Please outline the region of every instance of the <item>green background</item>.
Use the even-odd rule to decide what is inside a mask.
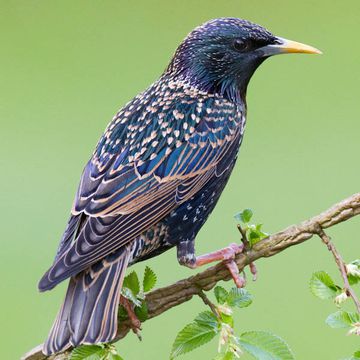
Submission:
[[[311,44],[323,50],[324,56],[291,55],[275,57],[263,64],[252,79],[248,93],[248,124],[239,160],[228,185],[215,211],[197,238],[197,254],[216,249],[239,240],[232,214],[246,207],[255,208],[255,220],[263,222],[265,231],[274,232],[315,214],[359,190],[359,86],[360,70],[359,27],[360,1],[280,1],[191,1],[29,0],[18,1],[0,0],[0,149],[1,187],[0,318],[1,359],[14,359],[44,340],[57,312],[65,292],[65,283],[48,293],[37,293],[37,281],[51,263],[67,219],[82,168],[106,125],[118,108],[161,75],[177,45],[193,27],[211,18],[225,16],[243,17],[262,24],[278,35]],[[323,302],[313,297],[308,290],[308,281],[313,271],[325,269],[338,278],[337,271],[330,255],[318,239],[314,239],[272,258],[258,261],[259,277],[257,283],[249,283],[248,288],[256,297],[251,308],[239,310],[236,325],[239,333],[245,330],[270,330],[286,339],[299,359],[339,359],[349,355],[359,347],[358,338],[345,336],[345,331],[331,329],[324,324],[325,317],[336,308],[329,302]],[[167,359],[172,342],[177,332],[204,307],[198,298],[143,325],[143,343],[131,334],[117,346],[125,360],[148,359]],[[358,217],[329,231],[347,261],[360,257],[358,232],[360,221]],[[174,250],[147,262],[158,273],[159,285],[165,285],[194,273],[178,265]],[[216,341],[182,358],[209,360],[216,354]],[[139,264],[135,269],[142,271],[145,264]]]

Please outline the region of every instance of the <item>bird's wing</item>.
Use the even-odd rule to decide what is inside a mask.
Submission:
[[[221,160],[230,155],[229,149],[240,143],[243,129],[243,117],[238,109],[232,103],[209,96],[179,95],[171,93],[166,97],[140,104],[130,103],[116,116],[103,135],[92,158],[85,167],[74,203],[72,217],[86,216],[86,220],[81,222],[73,236],[66,235],[67,241],[63,241],[53,265],[46,275],[47,279],[55,283],[84,269],[131,240],[162,219],[180,204],[190,198],[213,176],[220,176],[229,162]]]

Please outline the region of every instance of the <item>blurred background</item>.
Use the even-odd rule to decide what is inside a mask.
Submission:
[[[1,359],[15,359],[45,339],[65,294],[66,283],[49,292],[38,294],[37,281],[51,263],[66,223],[81,171],[103,130],[117,109],[159,77],[179,43],[192,28],[211,18],[229,16],[246,18],[263,25],[278,35],[313,45],[323,50],[324,56],[291,55],[274,57],[261,66],[251,81],[248,93],[248,124],[239,159],[230,181],[217,207],[197,239],[197,254],[215,250],[239,239],[233,214],[247,207],[255,209],[255,221],[264,222],[264,230],[271,233],[316,214],[343,198],[359,191],[359,113],[360,49],[358,45],[360,4],[358,0],[337,2],[305,0],[242,1],[176,0],[168,1],[0,0],[0,150],[1,186],[0,317]],[[313,271],[324,269],[339,279],[332,257],[316,237],[306,243],[292,248],[275,257],[258,261],[259,277],[256,283],[249,282],[248,288],[256,298],[251,308],[238,310],[236,327],[239,333],[246,330],[270,330],[287,340],[298,359],[338,359],[348,356],[359,348],[358,338],[345,336],[345,331],[330,329],[324,322],[327,315],[336,310],[332,304],[313,297],[307,287]],[[192,320],[203,307],[199,298],[144,324],[142,344],[131,334],[118,345],[119,352],[126,360],[147,359],[167,359],[175,336],[184,325]],[[350,261],[360,256],[359,235],[360,217],[330,229],[330,234],[346,260]],[[147,262],[156,272],[161,286],[190,275],[194,271],[178,266],[174,250]],[[182,358],[210,360],[216,353],[217,345],[215,341]],[[138,264],[135,269],[142,273],[145,264]]]

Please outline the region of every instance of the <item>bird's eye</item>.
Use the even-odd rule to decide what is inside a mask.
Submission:
[[[247,49],[248,45],[249,44],[245,41],[241,39],[235,39],[233,43],[233,46],[236,51],[243,51]]]

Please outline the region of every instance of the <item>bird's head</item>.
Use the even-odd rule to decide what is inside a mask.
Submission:
[[[178,47],[172,60],[165,73],[172,77],[188,81],[193,85],[207,92],[218,93],[234,101],[241,101],[245,96],[248,83],[255,70],[265,59],[275,54],[292,53],[302,53],[317,54],[322,53],[313,47],[278,37],[259,25],[237,18],[220,18],[209,21],[193,30]]]

